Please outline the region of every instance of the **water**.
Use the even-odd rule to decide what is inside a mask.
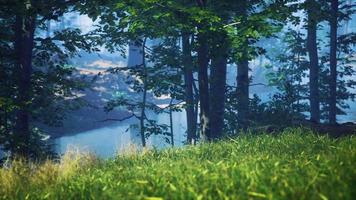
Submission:
[[[69,136],[65,136],[55,139],[55,148],[57,153],[61,154],[65,153],[68,149],[78,148],[84,151],[89,151],[103,158],[109,158],[114,156],[119,152],[125,151],[130,145],[141,146],[141,141],[138,124],[138,120],[130,120],[126,122],[118,122],[110,126],[82,132]],[[180,112],[173,112],[173,119],[174,141],[175,146],[181,146],[186,137],[186,115],[184,111]],[[170,146],[162,135],[151,135],[147,141],[147,145],[150,147],[165,148]],[[161,114],[148,113],[149,118],[155,120],[160,124],[165,124],[169,125],[169,115],[165,113]],[[350,121],[354,121],[356,116],[354,112],[349,112],[348,115],[342,116],[338,116],[339,122]],[[355,108],[356,103],[351,104],[351,110]],[[262,95],[262,99],[267,97]]]
[[[121,152],[130,147],[130,145],[141,146],[141,141],[138,124],[138,120],[131,120],[128,122],[118,122],[113,125],[88,131],[78,133],[73,135],[60,137],[54,140],[56,153],[62,154],[71,149],[78,149],[91,152],[102,158],[109,158],[114,156],[119,152]],[[175,146],[181,146],[183,141],[185,140],[186,122],[186,117],[185,112],[173,112],[173,120],[174,142]],[[164,148],[170,146],[162,135],[151,135],[147,141],[147,146],[151,147]],[[169,116],[167,113],[159,114],[149,113],[148,115],[149,119],[156,120],[160,124],[165,124],[169,125]]]

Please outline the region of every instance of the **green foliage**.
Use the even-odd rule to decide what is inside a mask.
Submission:
[[[28,149],[28,153],[30,158],[37,161],[40,160],[42,161],[48,159],[54,159],[58,156],[53,152],[53,144],[49,140],[48,135],[37,128],[30,129],[30,138],[28,143],[24,143],[11,132],[9,131],[4,131],[0,136],[0,143],[2,144],[2,148],[8,152],[5,152],[5,157],[1,158],[0,161],[1,163],[5,160],[12,156],[10,152],[15,152],[22,148],[23,149]]]
[[[179,43],[177,38],[162,38],[158,44],[153,46],[148,59],[150,63],[152,63],[153,68],[148,68],[148,73],[150,73],[152,77],[149,81],[149,85],[152,85],[152,92],[155,96],[160,97],[164,95],[170,95],[170,97],[179,100],[185,100],[184,91],[184,84],[182,79],[183,73],[182,60],[182,53],[180,48]]]
[[[44,37],[44,33],[51,27],[47,27],[47,20],[58,21],[60,17],[67,13],[78,9],[78,5],[73,2],[61,2],[54,0],[52,1],[32,1],[28,4],[22,1],[6,1],[2,2],[2,8],[0,12],[0,36],[1,38],[0,47],[0,130],[1,142],[3,150],[12,152],[15,149],[24,147],[30,152],[33,157],[43,157],[43,153],[49,149],[42,137],[43,132],[37,130],[35,123],[41,123],[52,126],[60,126],[68,109],[74,109],[84,104],[82,100],[76,96],[78,92],[82,90],[88,86],[88,81],[76,71],[74,67],[69,66],[71,57],[78,56],[80,50],[91,52],[97,51],[98,38],[91,33],[83,34],[79,29],[69,28],[57,31]],[[17,58],[15,46],[16,36],[15,21],[16,17],[28,17],[32,15],[35,19],[34,36],[33,41],[32,57],[29,61],[31,65],[29,72],[25,75],[20,72],[17,65],[18,60],[23,58]],[[29,123],[30,141],[25,141],[15,133],[14,129],[16,118],[16,112],[21,109],[26,111],[29,116]],[[22,75],[30,77],[30,83],[29,91],[21,91],[19,87]],[[18,98],[25,93],[28,97],[25,103]]]
[[[237,24],[228,28],[230,35],[232,39],[232,44],[233,60],[238,62],[245,59],[252,60],[258,56],[265,53],[264,47],[258,46],[256,43],[263,38],[272,37],[283,28],[283,21],[286,17],[280,13],[284,13],[280,11],[286,11],[286,7],[284,2],[274,1],[255,0],[251,1],[240,1],[235,4],[236,7],[234,11],[235,12],[233,21]],[[244,51],[247,51],[247,57],[244,57]],[[290,12],[284,12],[286,14]]]
[[[356,71],[354,68],[355,62],[354,58],[356,41],[356,33],[349,33],[338,36],[338,43],[337,72],[338,76],[337,83],[337,91],[336,95],[337,105],[337,115],[345,115],[345,109],[349,109],[348,100],[355,101],[356,95],[353,91],[356,87],[356,81],[352,77],[356,76]],[[321,114],[322,119],[326,120],[328,116],[330,95],[329,88],[327,87],[330,80],[329,53],[324,53],[321,58],[321,65],[320,78],[321,82],[320,87],[321,94],[322,116]]]
[[[305,116],[297,109],[303,109],[306,105],[300,104],[301,105],[295,103],[296,96],[294,92],[288,90],[283,93],[277,93],[272,96],[271,99],[266,102],[262,102],[262,100],[255,94],[249,101],[249,107],[250,111],[248,116],[249,120],[250,127],[253,128],[265,126],[276,126],[281,128],[291,126],[305,118]],[[237,134],[236,130],[239,130],[237,115],[235,108],[238,102],[232,97],[229,96],[234,96],[235,92],[229,91],[227,97],[228,101],[226,106],[225,117],[225,132],[230,135],[234,135]]]
[[[308,108],[306,101],[309,95],[303,79],[307,77],[308,63],[306,59],[305,36],[301,32],[292,30],[287,31],[282,42],[286,45],[286,51],[277,56],[270,67],[277,70],[267,75],[271,85],[279,90],[268,103],[262,103],[256,96],[247,103],[248,94],[241,95],[241,99],[235,98],[247,90],[252,77],[248,77],[248,62],[265,53],[267,46],[274,44],[258,45],[262,39],[274,37],[288,25],[301,25],[303,20],[307,25],[317,25],[330,18],[328,1],[259,0],[194,1],[190,0],[136,0],[60,1],[56,0],[44,1],[13,1],[5,0],[0,15],[0,130],[5,150],[16,147],[16,142],[22,145],[19,138],[13,137],[14,123],[17,110],[23,110],[30,116],[31,130],[35,128],[32,122],[40,122],[53,126],[60,126],[67,109],[74,109],[84,104],[76,94],[88,86],[87,80],[78,73],[69,61],[81,51],[94,52],[103,46],[111,52],[126,53],[126,46],[134,42],[145,51],[142,65],[110,69],[112,73],[126,72],[128,76],[127,82],[133,93],[143,93],[144,100],[130,94],[113,95],[113,99],[106,106],[107,112],[121,106],[125,108],[134,116],[141,119],[144,138],[154,134],[169,135],[168,127],[147,118],[145,109],[160,113],[170,110],[177,111],[182,108],[176,105],[186,100],[183,81],[184,63],[181,38],[183,34],[189,36],[188,42],[191,46],[188,51],[192,56],[192,63],[190,67],[195,74],[197,67],[196,57],[200,48],[206,45],[207,52],[203,51],[211,71],[214,59],[222,56],[230,63],[242,64],[244,85],[234,89],[228,88],[225,118],[227,131],[236,131],[238,121],[236,115],[244,112],[243,108],[238,108],[239,102],[251,112],[242,120],[251,121],[253,125],[268,123],[287,124],[298,118],[304,118],[303,114]],[[31,72],[26,72],[31,78],[29,91],[21,92],[19,81],[22,76],[16,69],[16,53],[14,49],[14,38],[18,37],[14,28],[16,16],[22,18],[33,18],[36,22],[34,42]],[[349,92],[356,84],[354,80],[345,77],[355,76],[354,57],[355,33],[338,37],[339,64],[338,69],[338,114],[343,114],[343,109],[347,108],[346,100],[355,99],[355,94]],[[64,29],[43,37],[49,20],[58,21],[66,12],[78,12],[87,15],[95,21],[97,29],[85,35],[78,29]],[[329,80],[328,55],[321,50],[321,101],[325,116],[328,106],[329,92],[327,87]],[[349,19],[355,11],[352,5],[348,5],[342,0],[338,21]],[[168,95],[172,100],[166,109],[159,108],[151,99]],[[309,19],[293,15],[302,10],[310,15]],[[215,81],[213,77],[210,81],[202,81],[208,89]],[[150,46],[145,43],[158,39],[160,44]],[[17,102],[20,96],[26,96],[22,102]],[[141,117],[135,114],[141,109]],[[199,95],[199,91],[194,91],[194,95]],[[208,91],[201,91],[204,96]],[[30,146],[37,147],[31,142]],[[213,106],[217,102],[210,102]],[[34,138],[41,138],[34,134]]]
[[[305,129],[298,128],[287,130],[277,135],[258,135],[244,134],[235,138],[229,138],[219,142],[181,148],[168,149],[163,151],[151,150],[140,153],[135,151],[119,156],[112,160],[99,161],[89,156],[67,156],[58,164],[49,162],[39,165],[34,165],[30,168],[24,163],[18,162],[7,168],[0,169],[0,198],[5,199],[169,199],[323,199],[352,199],[355,195],[355,185],[356,171],[354,167],[356,160],[356,141],[354,137],[348,137],[333,139],[326,136],[318,136]]]
[[[272,71],[266,74],[270,86],[274,86],[278,89],[277,93],[273,95],[271,100],[268,104],[270,109],[275,111],[271,113],[285,113],[285,116],[279,120],[291,121],[292,119],[304,118],[302,113],[308,111],[308,106],[306,102],[308,99],[308,85],[302,81],[307,77],[307,72],[309,65],[306,57],[307,53],[304,36],[298,31],[289,29],[284,35],[282,40],[285,45],[285,51],[275,58],[269,58],[271,59],[275,59],[273,65],[265,66]]]

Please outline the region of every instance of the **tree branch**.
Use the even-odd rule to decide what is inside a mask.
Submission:
[[[117,121],[121,122],[131,118],[134,117],[138,118],[137,117],[133,112],[131,115],[125,117],[120,119],[114,118],[106,118],[108,119],[97,121],[100,122],[113,121]]]

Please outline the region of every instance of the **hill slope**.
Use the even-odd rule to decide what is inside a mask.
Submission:
[[[12,167],[5,169],[0,169],[0,197],[4,199],[258,199],[262,198],[273,199],[355,199],[356,195],[356,138],[351,136],[334,139],[324,136],[318,136],[304,129],[290,129],[276,136],[268,135],[246,135],[214,143],[160,151],[152,150],[139,153],[132,150],[112,160],[99,160],[87,154],[74,154],[69,153],[63,157],[60,164],[55,164],[50,161],[40,165],[29,166],[20,161],[15,162]]]

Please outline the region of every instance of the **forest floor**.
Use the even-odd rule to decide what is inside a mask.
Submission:
[[[133,148],[125,153],[109,160],[101,160],[92,155],[82,152],[70,152],[63,156],[59,162],[48,161],[41,164],[27,164],[21,161],[14,161],[11,165],[0,168],[0,198],[5,199],[149,199],[153,200],[166,199],[324,199],[356,199],[356,136],[347,136],[336,138],[332,138],[326,135],[317,135],[306,129],[297,128],[285,130],[279,134],[267,134],[255,135],[247,134],[214,143],[168,149],[160,151],[156,150],[138,151]]]

